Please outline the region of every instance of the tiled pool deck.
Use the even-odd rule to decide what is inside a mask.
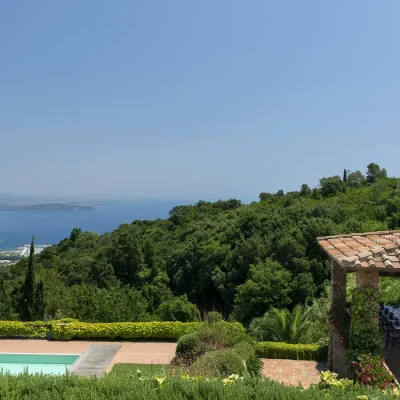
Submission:
[[[47,353],[70,354],[81,354],[87,349],[89,345],[121,345],[120,349],[113,358],[105,371],[110,372],[114,364],[121,363],[150,364],[169,364],[174,356],[176,343],[145,342],[114,342],[80,341],[66,341],[26,340],[18,340],[0,339],[0,352],[15,353]],[[279,382],[289,385],[295,385],[302,384],[303,387],[308,387],[310,384],[318,382],[318,373],[326,368],[326,364],[309,361],[281,360],[263,359],[264,367],[263,371],[264,375]]]
[[[82,354],[89,345],[111,345],[109,344],[121,345],[121,347],[107,368],[107,372],[111,371],[114,364],[119,363],[157,364],[167,364],[171,362],[175,352],[176,344],[172,343],[138,342],[133,343],[127,342],[109,342],[75,341],[64,341],[28,340],[14,340],[4,339],[0,341],[0,352],[11,353],[28,353],[71,354]]]

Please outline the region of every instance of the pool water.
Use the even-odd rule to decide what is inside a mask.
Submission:
[[[7,353],[0,353],[0,369],[5,373],[9,373],[15,375],[22,373],[27,370],[31,374],[39,373],[57,375],[64,374],[73,363],[78,359],[79,355],[61,354],[29,354]]]

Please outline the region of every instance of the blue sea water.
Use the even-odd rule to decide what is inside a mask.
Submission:
[[[114,230],[120,225],[124,223],[130,223],[134,220],[138,219],[143,220],[153,220],[159,218],[167,218],[169,211],[176,205],[189,203],[173,201],[151,201],[139,201],[128,203],[124,203],[96,206],[94,211],[55,212],[0,212],[0,250],[10,250],[29,243],[33,235],[35,235],[35,244],[55,244],[64,238],[69,236],[70,232],[74,227],[78,227],[83,230],[94,231],[100,234]]]

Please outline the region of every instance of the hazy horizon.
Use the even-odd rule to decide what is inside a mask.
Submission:
[[[152,202],[176,202],[175,205],[184,204],[193,204],[199,201],[209,201],[213,202],[219,200],[228,200],[232,198],[238,199],[245,203],[250,203],[254,201],[258,201],[258,195],[254,196],[235,197],[227,198],[218,197],[196,198],[184,197],[180,198],[176,197],[146,197],[124,196],[117,197],[117,196],[112,197],[106,196],[73,196],[51,195],[33,195],[21,193],[4,193],[0,192],[0,201],[4,200],[4,204],[8,202],[8,198],[12,198],[11,203],[18,199],[24,200],[28,202],[32,202],[37,201],[42,203],[48,201],[50,202],[65,201],[80,203],[86,202],[89,203],[113,202],[130,203],[151,201]]]
[[[400,3],[394,0],[382,4],[373,0],[288,2],[226,0],[195,3],[175,0],[142,2],[127,0],[101,2],[73,0],[61,3],[44,0],[22,3],[6,0],[0,3],[0,43],[2,50],[0,85],[1,184],[4,191],[39,196],[162,199],[257,199],[259,192],[297,191],[304,182],[314,188],[322,176],[342,175],[343,169],[365,171],[368,163],[375,162],[387,169],[389,176],[400,176],[400,166],[398,162],[400,90],[398,46]]]

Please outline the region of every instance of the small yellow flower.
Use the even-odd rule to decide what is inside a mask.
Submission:
[[[164,382],[166,379],[166,377],[160,378],[162,377],[155,377],[155,380],[159,383],[160,387]]]

